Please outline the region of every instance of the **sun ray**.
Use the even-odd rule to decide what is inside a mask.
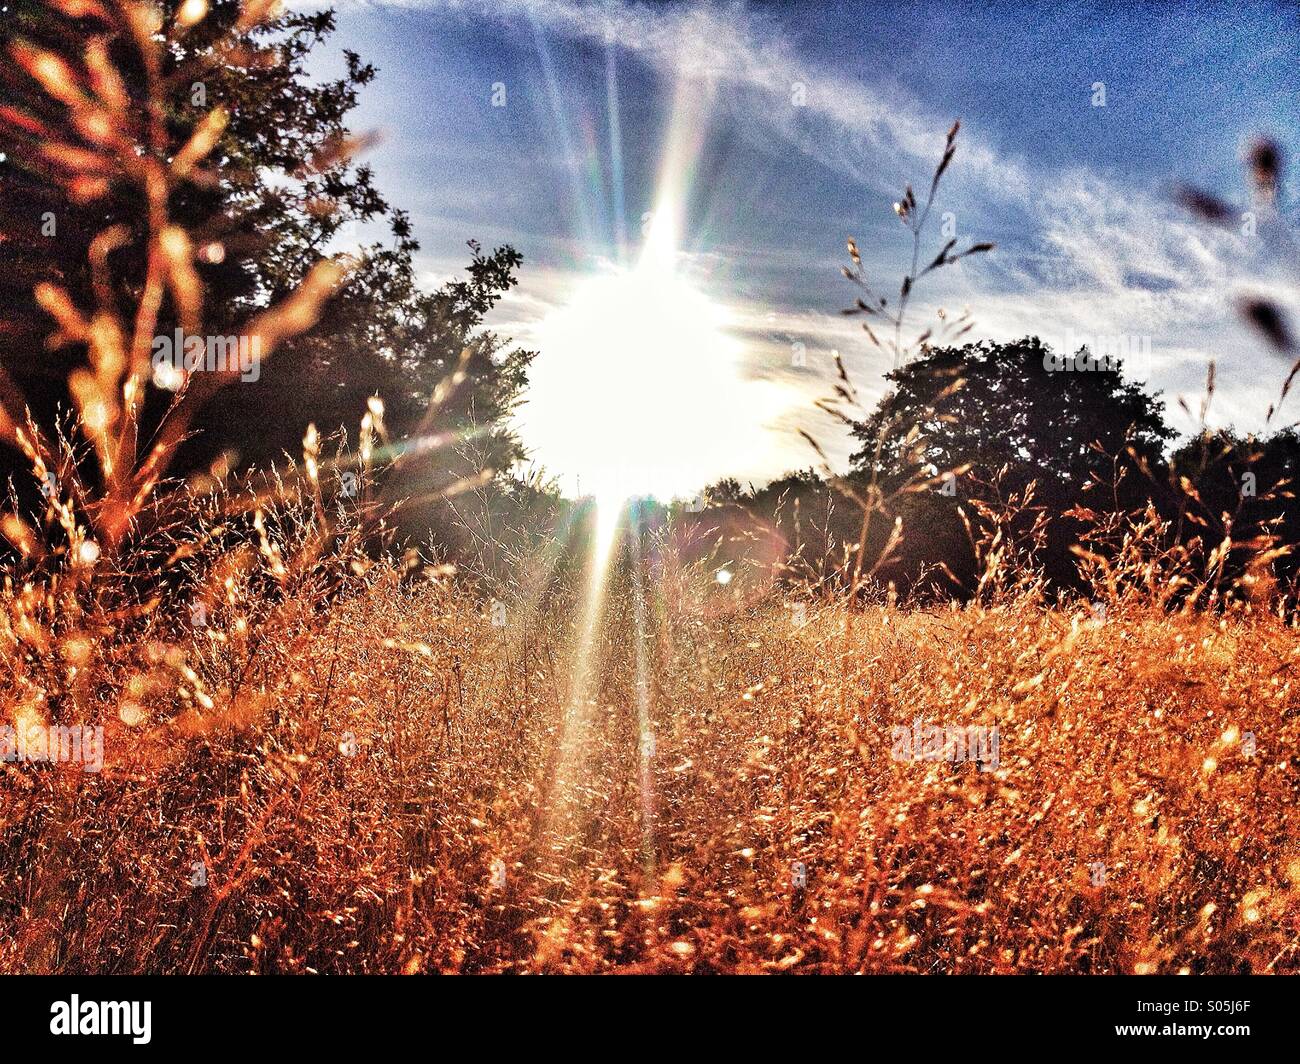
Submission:
[[[539,356],[530,369],[530,399],[521,419],[522,434],[540,459],[564,482],[589,493],[593,501],[590,554],[571,654],[570,684],[548,796],[547,826],[558,855],[571,854],[586,819],[587,760],[596,740],[607,592],[627,518],[634,616],[633,647],[638,791],[641,799],[642,861],[648,873],[655,865],[654,737],[648,674],[647,579],[640,548],[635,497],[653,495],[664,499],[697,493],[709,476],[732,470],[764,449],[763,421],[771,402],[741,379],[742,349],[729,311],[689,280],[682,250],[691,196],[712,102],[696,80],[683,77],[674,89],[656,181],[653,207],[643,225],[641,249],[628,266],[621,211],[623,178],[616,75],[612,51],[606,60],[613,196],[620,209],[614,225],[619,261],[588,279],[538,329]]]
[[[530,369],[530,397],[517,419],[522,439],[565,488],[590,491],[605,507],[639,495],[654,495],[662,499],[692,497],[712,479],[759,461],[774,445],[765,425],[786,402],[768,385],[743,377],[744,347],[738,338],[738,318],[691,279],[688,258],[681,249],[712,101],[696,79],[682,78],[675,89],[665,131],[652,209],[644,221],[641,249],[632,265],[608,264],[576,288],[569,299],[540,322],[535,335],[540,353]],[[614,136],[617,101],[612,65],[607,68],[611,130]],[[622,155],[613,153],[614,198],[621,196]]]
[[[562,843],[570,842],[580,831],[585,816],[580,789],[583,783],[582,762],[590,747],[594,713],[600,694],[601,630],[611,559],[617,539],[622,508],[615,504],[602,506],[597,502],[593,516],[593,537],[581,613],[570,656],[573,664],[559,742],[559,754],[551,788],[547,820],[550,832]]]
[[[613,197],[613,207],[614,235],[620,264],[626,264],[628,252],[620,103],[616,59],[616,46],[612,38],[606,43],[606,91],[609,132],[610,180]]]
[[[634,618],[635,689],[637,704],[638,766],[638,786],[640,798],[642,852],[642,864],[648,878],[653,874],[656,859],[655,824],[656,817],[653,767],[657,741],[650,714],[650,692],[647,655],[648,636],[646,620],[646,585],[641,546],[641,526],[639,508],[634,505],[629,509],[629,532]]]

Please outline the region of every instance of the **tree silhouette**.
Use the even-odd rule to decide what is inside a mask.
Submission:
[[[1036,337],[1008,343],[987,341],[925,351],[922,357],[886,375],[893,386],[870,416],[851,430],[861,445],[851,458],[853,478],[864,483],[875,473],[884,497],[894,497],[889,516],[903,518],[903,541],[899,557],[881,574],[910,585],[924,564],[946,562],[960,585],[971,578],[969,536],[961,516],[976,520],[982,508],[1019,504],[1024,510],[1017,527],[1026,531],[1039,514],[1049,518],[1049,531],[1041,556],[1050,577],[1064,586],[1072,582],[1073,568],[1069,551],[1081,526],[1067,512],[1097,496],[1097,507],[1118,511],[1142,506],[1152,491],[1147,471],[1161,464],[1163,445],[1174,433],[1163,421],[1161,402],[1122,377],[1118,364],[1107,370],[1057,370],[1062,360]],[[1081,357],[1073,365],[1091,364]]]
[[[1203,555],[1229,538],[1237,545],[1230,553],[1224,567],[1231,576],[1238,576],[1263,546],[1265,538],[1288,546],[1300,542],[1300,517],[1295,508],[1295,487],[1300,477],[1300,436],[1290,427],[1262,440],[1241,437],[1229,430],[1206,431],[1186,441],[1170,458],[1170,481],[1185,486],[1179,511],[1180,539]],[[1284,581],[1295,579],[1298,563],[1293,551],[1277,557],[1272,564],[1274,575]]]
[[[501,420],[521,391],[529,358],[491,335],[477,336],[483,315],[514,282],[522,258],[509,246],[485,254],[472,243],[467,276],[429,294],[416,282],[414,256],[419,249],[406,214],[391,207],[377,189],[370,168],[356,161],[359,143],[346,122],[376,70],[348,49],[340,76],[318,83],[308,76],[308,59],[334,32],[333,12],[289,12],[248,27],[240,20],[248,4],[213,0],[203,20],[185,28],[177,21],[180,0],[164,0],[155,32],[169,34],[159,70],[144,69],[130,38],[136,30],[115,6],[58,7],[38,0],[14,0],[0,21],[6,106],[0,118],[0,298],[6,302],[3,363],[39,422],[49,426],[65,398],[68,373],[86,360],[85,345],[47,346],[54,323],[32,294],[39,281],[57,282],[79,304],[93,302],[92,240],[119,222],[133,235],[107,255],[111,275],[123,302],[142,287],[145,257],[136,227],[144,206],[123,185],[75,183],[48,151],[56,140],[75,150],[97,134],[77,126],[72,109],[50,98],[14,58],[24,48],[61,58],[76,70],[99,50],[120,73],[120,85],[91,85],[90,92],[115,91],[142,102],[149,82],[165,87],[168,106],[159,114],[137,109],[172,156],[219,110],[206,171],[176,193],[168,206],[174,220],[195,237],[195,270],[207,288],[205,327],[217,334],[231,334],[253,311],[283,299],[324,256],[346,251],[352,268],[313,332],[281,345],[256,380],[229,386],[203,409],[174,469],[204,468],[222,453],[235,451],[237,464],[266,465],[299,450],[309,421],[326,435],[345,425],[355,433],[371,395],[384,398],[386,427],[393,437],[417,430],[437,382],[461,368],[462,383],[442,406],[439,429],[449,439],[471,436],[492,468],[507,469],[520,450]],[[172,397],[164,388],[149,388],[142,424],[156,424]],[[358,222],[388,227],[388,240],[360,244],[349,228]],[[170,298],[160,307],[159,334],[169,335],[179,318]],[[22,458],[6,453],[0,473],[26,474]],[[458,460],[438,461],[447,477]]]

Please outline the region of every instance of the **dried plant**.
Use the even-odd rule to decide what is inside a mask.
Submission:
[[[1269,408],[1265,422],[1270,422],[1284,401],[1300,368],[1300,348],[1285,310],[1270,298],[1258,295],[1245,295],[1237,303],[1237,312],[1268,344],[1280,353],[1296,359],[1282,386],[1278,400]],[[1281,147],[1269,138],[1259,138],[1251,145],[1247,158],[1254,209],[1276,215],[1278,194],[1282,184],[1283,163]],[[1181,186],[1176,193],[1182,204],[1205,221],[1224,227],[1235,225],[1243,217],[1242,213],[1213,195],[1190,186]],[[1285,251],[1293,263],[1300,263],[1300,252],[1285,227],[1278,227]]]
[[[808,586],[788,592],[748,571],[721,585],[718,530],[668,527],[625,540],[605,590],[604,620],[583,636],[575,587],[553,588],[558,546],[529,529],[461,508],[482,563],[475,577],[502,605],[501,619],[441,559],[371,550],[384,510],[331,487],[341,471],[366,472],[382,432],[382,405],[370,409],[355,459],[308,430],[301,463],[241,480],[216,474],[176,486],[162,480],[203,382],[187,385],[153,444],[136,440],[141,346],[167,299],[198,321],[203,297],[186,270],[188,248],[166,211],[179,157],[160,144],[114,154],[149,109],[113,110],[103,65],[66,69],[18,49],[28,67],[90,129],[118,131],[89,147],[41,125],[70,193],[99,194],[114,182],[144,179],[152,219],[142,238],[150,278],[129,318],[118,295],[91,309],[46,293],[62,333],[87,345],[89,366],[74,386],[75,434],[39,435],[9,394],[7,436],[66,487],[50,500],[50,532],[13,514],[6,528],[21,553],[0,590],[1,703],[7,727],[88,724],[104,728],[101,771],[61,762],[0,764],[0,972],[569,972],[1297,972],[1300,968],[1295,627],[1251,598],[1225,596],[1155,515],[1098,515],[1081,560],[1100,609],[1052,598],[1035,568],[1036,527],[1010,531],[1034,495],[989,485],[971,541],[982,560],[978,593],[967,606],[913,608],[867,583],[864,530],[849,582],[810,562]],[[894,756],[894,731],[917,723],[998,728],[999,763]],[[309,324],[338,267],[324,267],[296,298],[249,323],[268,343]],[[135,5],[66,4],[116,24],[145,54],[159,42]],[[584,662],[592,678],[585,715],[573,710],[574,673]],[[890,318],[898,338],[915,276]],[[884,503],[874,486],[863,499],[868,520]],[[103,475],[88,483],[74,473],[90,461]],[[925,219],[909,192],[903,220]]]

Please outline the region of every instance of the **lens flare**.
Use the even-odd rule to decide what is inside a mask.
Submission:
[[[529,397],[519,417],[519,433],[538,461],[569,490],[594,495],[604,507],[635,496],[654,495],[664,500],[692,496],[708,483],[759,461],[771,445],[765,425],[788,401],[763,383],[744,379],[744,347],[737,335],[737,314],[708,294],[694,279],[682,244],[689,189],[707,123],[707,108],[697,85],[679,87],[669,122],[653,210],[646,215],[640,253],[633,267],[610,264],[577,286],[567,302],[548,315],[534,332],[539,353],[529,370]]]

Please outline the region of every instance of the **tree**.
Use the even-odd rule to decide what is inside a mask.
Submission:
[[[1237,545],[1225,560],[1225,573],[1234,578],[1240,575],[1269,540],[1288,545],[1300,544],[1300,514],[1295,513],[1295,487],[1300,478],[1300,436],[1290,427],[1262,440],[1241,437],[1230,431],[1204,431],[1188,440],[1170,456],[1170,480],[1186,486],[1180,498],[1177,529],[1180,540],[1203,556],[1229,538]],[[1292,552],[1272,561],[1273,574],[1285,582],[1295,579],[1300,563]]]
[[[255,311],[285,298],[320,259],[337,250],[350,222],[385,223],[392,239],[349,250],[352,268],[313,333],[285,342],[254,379],[227,388],[202,411],[177,464],[181,470],[206,467],[220,453],[234,449],[240,463],[265,465],[299,449],[309,421],[325,434],[359,422],[372,395],[384,398],[387,430],[395,436],[418,429],[437,382],[460,367],[465,378],[443,406],[438,427],[448,440],[472,435],[494,469],[506,469],[520,451],[502,421],[521,390],[530,356],[478,331],[483,316],[513,282],[522,258],[508,246],[486,255],[473,243],[467,277],[430,294],[416,284],[413,258],[418,248],[406,214],[389,206],[375,186],[370,168],[355,161],[357,144],[346,121],[376,69],[346,49],[342,76],[319,84],[308,79],[307,59],[334,31],[333,12],[291,12],[256,23],[245,16],[260,4],[213,0],[204,18],[187,27],[177,18],[181,0],[164,0],[156,26],[140,28],[126,6],[16,0],[3,21],[4,49],[21,60],[3,73],[9,105],[0,114],[0,294],[8,309],[1,360],[40,422],[51,423],[69,373],[87,357],[84,344],[46,349],[53,322],[32,295],[39,281],[55,281],[81,306],[93,302],[92,240],[119,224],[131,235],[107,255],[120,298],[140,292],[146,262],[139,224],[148,207],[116,182],[87,182],[50,151],[82,152],[105,133],[85,124],[98,93],[110,91],[141,102],[164,90],[166,108],[135,107],[142,136],[153,138],[172,159],[199,130],[217,138],[200,179],[179,188],[168,205],[172,219],[195,237],[194,268],[209,292],[204,327],[228,336]],[[71,85],[92,107],[82,109],[43,90],[29,68],[34,56],[50,56],[73,72]],[[144,61],[132,35],[142,32],[167,41],[156,69]],[[156,424],[172,399],[166,388],[152,387],[142,422]],[[180,316],[170,298],[159,315],[159,334],[170,335]],[[6,454],[10,473],[23,467]],[[102,73],[117,70],[120,85]]]
[[[306,56],[333,31],[333,13],[289,14],[242,29],[241,14],[250,5],[214,0],[202,21],[187,28],[177,24],[178,0],[160,5],[156,26],[140,28],[129,8],[21,0],[4,29],[9,55],[66,63],[70,82],[68,100],[51,99],[21,61],[4,75],[13,105],[0,116],[7,159],[0,171],[6,297],[11,333],[4,359],[40,415],[48,415],[69,369],[85,357],[78,346],[44,350],[53,323],[32,294],[40,280],[59,283],[79,306],[92,300],[91,242],[114,225],[126,225],[132,237],[110,252],[108,261],[123,295],[140,290],[145,263],[139,223],[149,210],[128,183],[88,181],[51,152],[69,156],[95,144],[97,136],[147,140],[173,158],[200,128],[219,135],[200,180],[176,187],[168,206],[171,219],[198,239],[194,267],[209,292],[205,326],[222,333],[295,289],[345,223],[387,217],[396,229],[394,254],[408,256],[414,249],[402,218],[377,193],[368,167],[354,165],[347,150],[346,116],[376,71],[349,52],[344,76],[316,86],[305,77]],[[141,113],[138,129],[99,133],[85,124],[102,92],[123,97]],[[133,39],[140,31],[168,41],[156,70],[144,61]],[[338,299],[344,306],[369,274],[362,269]],[[176,325],[174,308],[166,307],[160,332]],[[143,103],[159,94],[167,101],[158,112]],[[165,407],[167,395],[154,395],[152,406]],[[383,255],[379,249],[368,249],[363,257]]]
[[[1072,361],[1059,359],[1037,338],[1028,337],[1011,343],[982,342],[924,351],[923,357],[887,374],[893,386],[868,419],[853,426],[853,435],[862,445],[852,457],[853,478],[863,484],[875,475],[884,498],[894,498],[888,516],[904,518],[904,552],[887,573],[902,583],[914,578],[923,563],[971,555],[958,507],[970,518],[980,509],[1030,501],[1017,527],[1025,531],[1038,514],[1049,518],[1050,533],[1042,558],[1049,576],[1059,584],[1070,585],[1074,569],[1069,551],[1081,526],[1066,513],[1098,496],[1097,508],[1120,511],[1142,506],[1153,488],[1147,472],[1161,464],[1163,445],[1174,435],[1163,419],[1161,403],[1121,376],[1120,367],[1086,370],[1077,367],[1093,364],[1082,349]],[[967,566],[957,582],[968,585],[972,572]],[[1075,367],[1071,372],[1056,369],[1063,364]]]

